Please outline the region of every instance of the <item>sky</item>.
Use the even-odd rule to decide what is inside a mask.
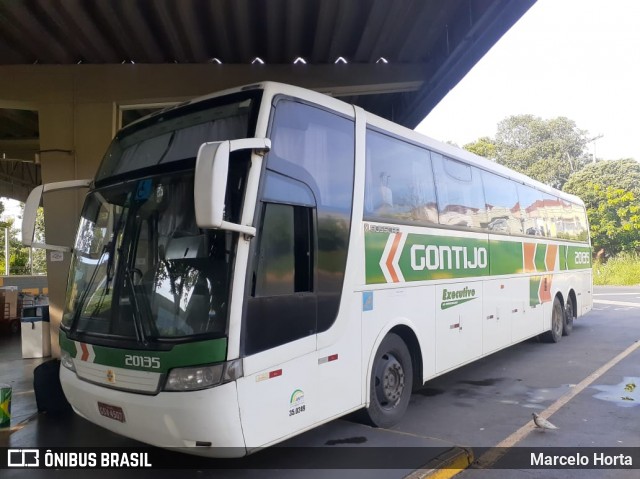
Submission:
[[[22,216],[22,207],[19,201],[3,197],[2,200],[4,204],[5,208],[3,213],[0,218],[4,220],[11,218],[16,218],[15,226],[21,230]]]
[[[451,141],[460,146],[474,141],[483,136],[495,137],[497,123],[510,115],[529,114],[547,119],[563,116],[574,121],[579,129],[587,130],[590,138],[603,136],[588,145],[588,154],[604,159],[633,158],[640,161],[640,25],[640,0],[538,0],[528,12],[519,20],[445,97],[415,130],[441,141]]]

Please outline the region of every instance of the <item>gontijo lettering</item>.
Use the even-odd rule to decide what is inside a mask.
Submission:
[[[445,246],[414,244],[411,248],[411,266],[413,270],[420,271],[425,269],[432,270],[470,269],[483,268],[487,267],[487,249],[483,247]]]

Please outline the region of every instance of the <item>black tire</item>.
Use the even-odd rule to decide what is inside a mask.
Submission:
[[[569,297],[566,304],[564,313],[563,322],[563,327],[562,336],[569,336],[573,329],[573,323],[575,316],[575,310],[573,300]]]
[[[551,343],[556,343],[560,341],[562,337],[563,333],[564,315],[565,317],[564,309],[558,297],[555,297],[553,304],[552,313],[551,326],[551,330],[543,333],[541,337],[544,342]]]
[[[410,353],[404,341],[397,335],[390,333],[384,338],[375,355],[370,382],[370,405],[365,411],[366,417],[371,424],[377,427],[390,427],[398,423],[404,415],[409,403],[413,381],[413,371]]]
[[[21,325],[20,320],[12,320],[9,326],[11,335],[12,334],[16,334],[20,332],[21,330]]]

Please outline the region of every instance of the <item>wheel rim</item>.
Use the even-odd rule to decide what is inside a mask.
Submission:
[[[566,308],[566,314],[568,321],[572,321],[574,317],[573,306],[573,304],[571,300],[570,299],[567,303]]]
[[[568,336],[571,332],[573,327],[574,313],[573,302],[570,300],[568,300],[564,310],[563,325],[562,335]]]
[[[554,335],[558,336],[562,335],[563,324],[562,311],[562,307],[559,303],[555,303],[553,311],[552,327],[553,329]]]
[[[405,387],[405,373],[402,365],[393,354],[388,353],[382,356],[379,364],[376,370],[375,381],[375,387],[377,399],[379,404],[386,409],[390,409],[396,406],[400,400]]]

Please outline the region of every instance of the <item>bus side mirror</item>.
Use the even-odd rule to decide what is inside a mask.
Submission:
[[[205,143],[200,146],[197,156],[194,183],[194,201],[197,226],[203,229],[220,229],[240,232],[255,237],[255,227],[237,224],[224,221],[224,213],[230,154],[234,151],[249,149],[265,152],[269,151],[271,146],[270,140],[265,138],[249,138],[245,139]]]
[[[43,193],[54,191],[82,188],[88,188],[92,180],[86,179],[84,180],[76,180],[51,183],[38,186],[31,191],[25,203],[22,226],[22,243],[26,246],[58,251],[68,252],[72,249],[69,247],[52,245],[34,242],[35,227],[37,210],[40,205]]]

